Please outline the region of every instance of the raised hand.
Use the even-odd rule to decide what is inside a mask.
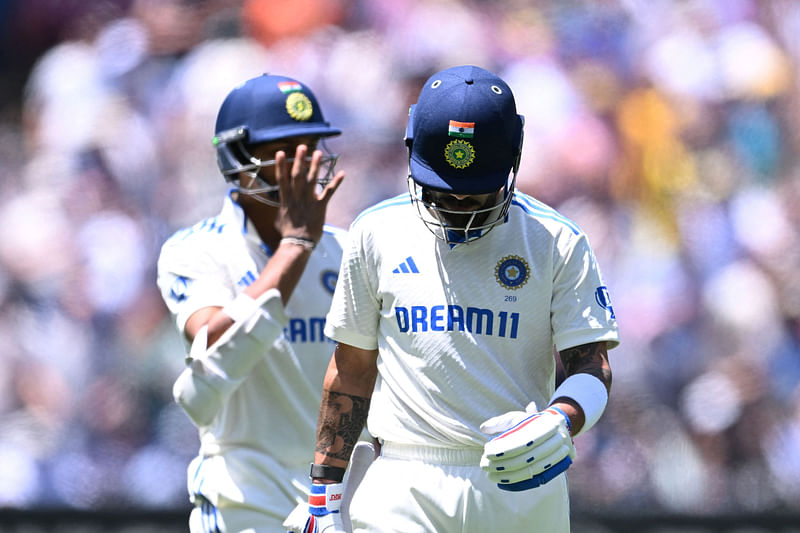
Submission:
[[[314,151],[310,158],[307,157],[308,147],[304,145],[298,145],[291,167],[284,151],[278,151],[275,156],[275,171],[280,193],[280,206],[275,225],[281,235],[310,240],[316,243],[321,238],[328,202],[345,177],[344,171],[340,171],[326,184],[322,190],[318,192],[318,180],[323,154],[321,150]]]

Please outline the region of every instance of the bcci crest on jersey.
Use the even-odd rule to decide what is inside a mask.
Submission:
[[[521,257],[514,255],[509,255],[501,259],[497,264],[495,268],[495,273],[497,282],[507,289],[516,290],[520,288],[526,284],[530,275],[530,269],[528,263]]]

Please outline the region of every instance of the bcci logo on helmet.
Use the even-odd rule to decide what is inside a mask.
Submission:
[[[496,279],[500,285],[508,289],[515,290],[520,288],[525,285],[528,280],[530,273],[530,269],[528,263],[521,257],[515,255],[511,255],[503,258],[498,262],[495,269]]]
[[[452,141],[447,144],[444,151],[446,161],[453,167],[459,169],[463,169],[469,166],[475,160],[475,150],[469,142],[458,139]]]
[[[309,98],[303,92],[292,92],[287,96],[286,103],[286,108],[289,115],[296,120],[301,121],[306,121],[310,119],[313,113],[313,105]]]

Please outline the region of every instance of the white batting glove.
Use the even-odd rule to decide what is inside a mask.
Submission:
[[[570,425],[568,417],[559,409],[551,407],[538,413],[533,402],[527,406],[526,411],[512,411],[487,420],[480,426],[483,433],[498,434],[486,443],[480,466],[489,473],[489,479],[497,484],[500,489],[512,491],[520,491],[537,487],[551,480],[566,470],[571,465],[576,454],[570,433]]]
[[[375,458],[375,451],[372,443],[362,441],[357,443],[352,453],[347,473],[342,483],[324,485],[312,484],[308,503],[300,503],[286,519],[282,524],[288,531],[294,533],[352,533],[352,527],[349,514],[349,506],[356,489],[361,482],[368,468]]]
[[[350,529],[345,529],[340,511],[344,483],[336,483],[332,484],[312,484],[310,489],[308,510],[309,514],[302,533],[351,533]]]

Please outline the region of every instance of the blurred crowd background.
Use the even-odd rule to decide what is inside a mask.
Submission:
[[[171,400],[171,385],[183,366],[184,349],[155,287],[155,262],[162,242],[177,229],[218,212],[227,187],[217,169],[211,142],[217,109],[230,88],[264,71],[296,77],[314,88],[328,120],[345,132],[329,142],[349,176],[331,204],[329,221],[344,228],[367,205],[405,190],[406,156],[403,139],[408,107],[430,73],[455,64],[475,64],[501,74],[513,89],[527,128],[518,188],[561,210],[583,228],[599,257],[624,341],[611,355],[615,383],[608,411],[596,429],[577,439],[578,459],[570,472],[573,509],[630,512],[649,510],[706,514],[800,510],[800,86],[800,2],[785,0],[0,0],[0,507],[174,508],[186,505],[185,468],[198,446],[196,431]]]

